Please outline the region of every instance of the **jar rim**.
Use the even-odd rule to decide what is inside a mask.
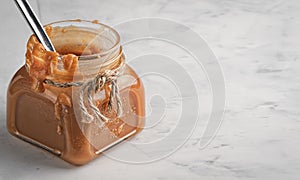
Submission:
[[[54,27],[60,24],[67,23],[72,23],[68,26],[72,25],[76,26],[81,24],[82,26],[85,22],[88,25],[94,25],[96,30],[102,27],[106,28],[113,33],[116,38],[116,39],[112,46],[106,50],[101,52],[89,55],[78,55],[79,60],[90,60],[104,56],[120,48],[120,36],[118,32],[116,30],[109,26],[102,23],[100,23],[96,21],[84,20],[79,19],[76,19],[72,20],[63,20],[52,22],[48,24],[44,25],[44,27],[49,26],[54,26]],[[64,55],[59,54],[60,57]]]

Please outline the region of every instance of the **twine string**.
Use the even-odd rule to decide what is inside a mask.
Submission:
[[[117,79],[120,74],[122,66],[120,66],[113,70],[107,70],[99,74],[94,78],[86,82],[58,82],[48,79],[44,79],[44,83],[55,87],[62,88],[76,87],[80,87],[79,98],[79,106],[82,113],[83,117],[81,121],[84,123],[90,123],[92,122],[101,123],[99,120],[103,122],[108,122],[109,118],[102,114],[99,109],[95,104],[93,100],[96,93],[103,88],[105,84],[110,83],[110,92],[108,104],[108,111],[110,112],[112,109],[112,102],[115,97],[117,108],[117,115],[119,118],[122,113],[122,104],[121,99],[119,93],[119,89],[117,85]],[[85,98],[87,100],[88,108],[85,104]],[[89,114],[88,107],[94,115],[94,117],[90,112]]]

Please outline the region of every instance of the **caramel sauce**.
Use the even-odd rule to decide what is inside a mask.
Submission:
[[[45,78],[61,82],[72,81],[75,76],[80,76],[83,74],[78,68],[80,63],[79,56],[96,54],[102,51],[93,43],[86,47],[93,35],[85,30],[79,30],[72,26],[62,28],[58,27],[47,26],[45,29],[55,46],[57,52],[46,51],[34,35],[30,37],[27,44],[26,59],[26,65],[20,68],[11,81],[7,95],[7,127],[9,132],[15,136],[46,150],[56,155],[62,159],[75,165],[82,165],[92,160],[101,154],[100,150],[105,148],[125,137],[130,137],[140,131],[144,124],[144,89],[142,83],[134,71],[126,64],[123,74],[133,77],[136,79],[120,89],[120,94],[122,101],[122,108],[125,113],[119,118],[116,117],[116,108],[109,112],[107,111],[108,91],[110,90],[108,84],[99,94],[99,98],[95,99],[94,102],[102,113],[111,119],[100,128],[96,123],[85,124],[78,120],[78,114],[81,110],[76,104],[78,101],[78,89],[81,87],[58,88],[44,83]],[[118,61],[125,61],[121,57]],[[58,67],[60,62],[63,67]],[[116,64],[112,64],[111,67],[116,66]],[[78,80],[85,80],[79,77]]]

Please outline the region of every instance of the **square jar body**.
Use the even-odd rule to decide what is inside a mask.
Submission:
[[[17,71],[10,83],[7,94],[7,129],[13,135],[27,142],[45,150],[70,163],[76,165],[82,165],[98,157],[101,153],[120,142],[135,135],[143,128],[144,124],[145,109],[144,90],[143,84],[129,65],[125,65],[124,72],[119,81],[122,84],[119,90],[122,103],[123,115],[117,118],[112,118],[100,128],[99,124],[91,123],[81,123],[78,113],[79,109],[74,106],[78,98],[72,87],[68,88],[58,88],[48,85],[44,85],[44,89],[41,93],[35,89],[36,85],[26,70],[24,66]],[[103,89],[99,94],[105,95],[103,96],[99,95],[95,102],[100,110],[105,114],[105,106],[108,100]],[[126,76],[131,77],[129,81]]]

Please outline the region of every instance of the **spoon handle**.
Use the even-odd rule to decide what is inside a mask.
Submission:
[[[55,51],[55,49],[49,38],[39,20],[35,14],[27,0],[15,0],[16,3],[18,7],[27,21],[31,28],[33,32],[34,32],[38,39],[48,52],[49,51]]]

